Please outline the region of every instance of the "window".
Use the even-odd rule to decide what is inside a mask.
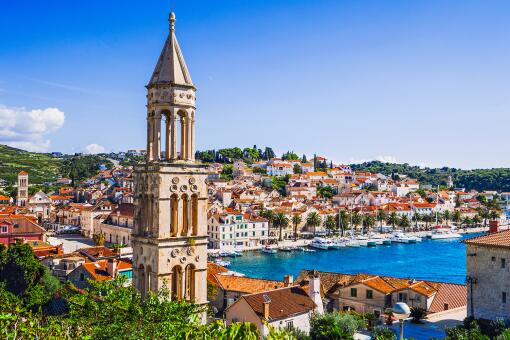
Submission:
[[[366,298],[369,299],[373,299],[373,291],[371,290],[366,290]]]
[[[398,301],[401,302],[406,302],[407,300],[407,294],[405,293],[399,293],[398,297]]]
[[[7,233],[7,227],[6,226],[2,226],[1,228],[1,232],[3,233]]]
[[[82,273],[80,273],[80,281],[84,281],[84,274]]]
[[[501,261],[501,268],[505,268],[506,266],[506,259],[502,258]]]
[[[496,261],[496,257],[494,255],[491,260],[493,261],[491,262],[495,262]]]
[[[351,288],[351,297],[357,297],[357,289],[355,288]]]
[[[291,320],[289,321],[287,321],[286,326],[287,330],[291,331],[291,329],[292,331],[294,327],[293,325],[293,321]]]
[[[421,302],[421,296],[417,294],[416,293],[415,300],[415,301],[420,302]]]
[[[507,295],[506,292],[502,292],[502,303],[506,303],[507,299]]]

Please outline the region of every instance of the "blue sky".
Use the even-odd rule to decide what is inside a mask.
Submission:
[[[177,34],[193,80],[197,87],[197,149],[233,146],[271,146],[279,152],[290,150],[309,154],[318,153],[336,161],[347,162],[378,159],[432,166],[453,166],[467,168],[510,166],[508,131],[510,124],[510,1],[479,1],[415,0],[390,1],[290,0],[253,1],[226,0],[175,0]],[[167,19],[171,1],[98,1],[19,0],[2,2],[0,29],[0,142],[37,150],[80,152],[93,143],[99,145],[88,149],[114,151],[145,147],[145,88],[167,34]]]

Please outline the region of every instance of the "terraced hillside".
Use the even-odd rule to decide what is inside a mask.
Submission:
[[[18,173],[23,170],[30,173],[30,183],[36,184],[55,180],[59,175],[63,159],[55,158],[48,154],[36,153],[25,151],[0,144],[0,179],[4,179],[10,184],[14,184]]]

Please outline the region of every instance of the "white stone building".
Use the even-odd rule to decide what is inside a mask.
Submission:
[[[262,245],[268,236],[268,221],[263,218],[254,216],[248,213],[234,212],[227,212],[229,213],[216,214],[209,217],[207,226],[209,239],[209,247],[216,249],[239,249],[255,247]]]

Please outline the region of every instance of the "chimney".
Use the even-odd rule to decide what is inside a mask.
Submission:
[[[293,276],[291,275],[285,275],[284,278],[284,287],[289,287],[293,285]]]
[[[323,314],[324,313],[324,309],[320,291],[321,291],[320,278],[318,270],[314,270],[310,272],[309,277],[309,295],[315,304],[316,305],[315,312],[319,314]]]
[[[265,320],[269,320],[269,313],[270,301],[264,301],[263,304],[263,316]]]
[[[116,277],[117,271],[117,260],[115,259],[108,259],[107,266],[106,271],[107,269],[108,274],[114,278]]]

